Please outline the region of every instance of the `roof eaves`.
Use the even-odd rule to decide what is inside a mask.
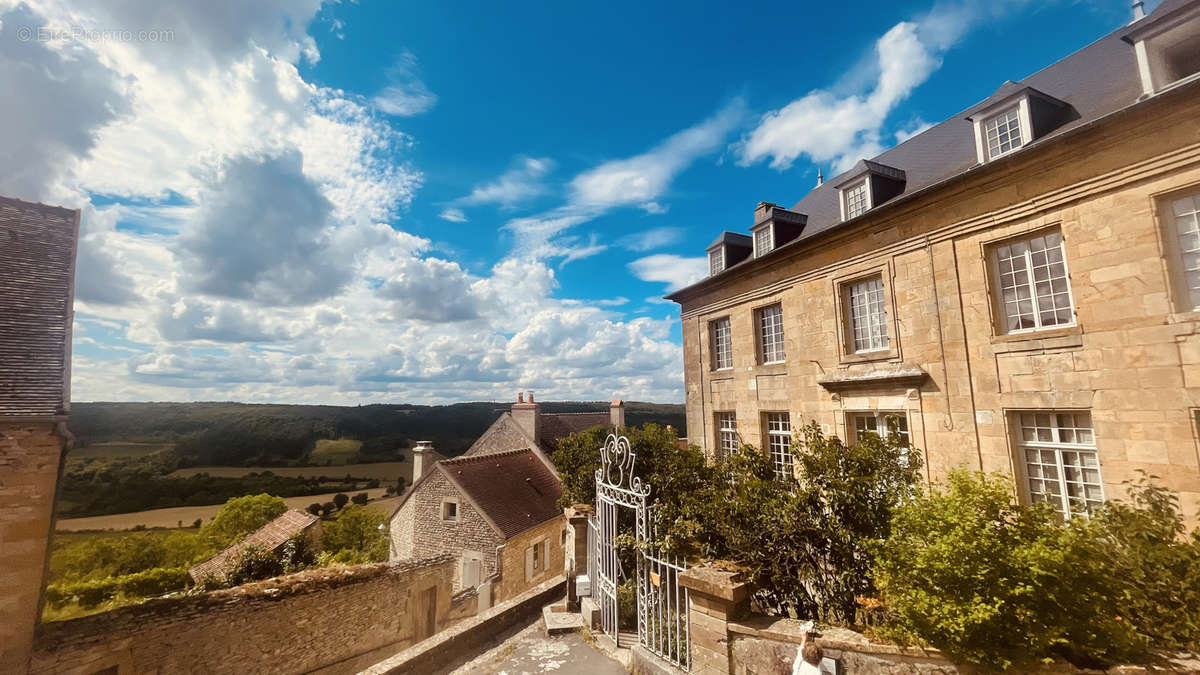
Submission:
[[[978,163],[958,173],[953,174],[916,190],[900,195],[854,219],[847,220],[816,232],[807,238],[803,236],[774,249],[770,252],[757,258],[752,257],[726,269],[722,274],[734,269],[743,268],[776,255],[781,251],[790,251],[802,243],[814,243],[827,236],[844,231],[846,227],[881,213],[887,213],[899,205],[975,175],[979,172],[1008,164],[1018,157],[1028,157],[1028,150],[1044,147],[1083,132],[1111,119],[1128,113],[1138,106],[1171,97],[1185,91],[1200,88],[1200,78],[1146,99],[1139,100],[1075,126],[1048,134],[1015,151],[985,163]],[[679,304],[684,296],[713,285],[712,281],[722,275],[713,275],[662,297]]]

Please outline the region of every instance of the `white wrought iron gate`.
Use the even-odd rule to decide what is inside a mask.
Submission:
[[[596,472],[596,513],[589,554],[589,571],[593,597],[600,607],[602,629],[618,646],[622,646],[620,633],[619,588],[623,581],[633,582],[635,591],[638,641],[646,649],[685,670],[690,668],[690,650],[687,589],[678,585],[678,574],[686,569],[684,562],[655,549],[656,536],[651,537],[651,513],[647,502],[652,487],[633,474],[635,456],[626,437],[610,434],[601,450],[601,466]],[[621,566],[618,539],[621,535],[620,513],[622,508],[632,509],[636,561],[632,576]]]

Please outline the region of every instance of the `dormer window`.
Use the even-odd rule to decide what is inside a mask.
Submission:
[[[976,139],[977,160],[982,164],[1005,156],[1050,133],[1072,119],[1078,118],[1078,114],[1069,104],[1029,87],[1008,81],[986,102],[976,109],[967,119],[973,123]]]
[[[854,218],[866,212],[870,207],[870,193],[867,180],[864,180],[844,190],[843,195],[845,219]]]
[[[860,160],[851,170],[847,172],[836,186],[839,192],[841,219],[845,221],[861,216],[871,209],[903,193],[906,183],[905,171],[870,160]]]
[[[768,224],[754,232],[754,253],[755,257],[760,257],[771,251],[774,247],[773,227]]]
[[[988,159],[993,159],[1023,145],[1024,141],[1020,121],[1019,106],[1015,106],[986,119],[983,126],[986,139]]]
[[[710,276],[714,276],[724,270],[725,261],[724,260],[724,247],[721,247],[709,252],[709,256]]]
[[[1200,78],[1200,49],[1195,48],[1200,39],[1200,5],[1193,3],[1177,3],[1174,7],[1161,6],[1150,15],[1136,21],[1122,39],[1133,46],[1143,89],[1143,98],[1195,79]]]

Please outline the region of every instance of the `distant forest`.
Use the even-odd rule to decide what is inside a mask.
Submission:
[[[319,440],[346,438],[363,441],[358,461],[394,461],[398,450],[411,447],[415,440],[432,440],[437,451],[446,456],[460,455],[511,404],[476,402],[442,406],[400,405],[329,406],[223,403],[99,403],[73,403],[69,426],[78,447],[105,442],[160,442],[173,444],[181,466],[276,466],[302,464]],[[682,436],[686,435],[684,405],[626,402],[626,422],[632,426],[652,422],[674,426]],[[542,412],[574,412],[607,411],[608,402],[541,402]]]

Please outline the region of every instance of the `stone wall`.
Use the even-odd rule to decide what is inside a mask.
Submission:
[[[420,558],[449,552],[460,561],[465,550],[481,555],[481,580],[496,574],[496,549],[504,541],[482,515],[441,473],[430,476],[411,495],[391,523],[393,545],[397,551],[403,550],[405,533],[411,528],[411,557]],[[453,521],[442,520],[441,512],[443,500],[457,500],[457,519]],[[455,590],[461,589],[462,565],[458,564],[455,571]]]
[[[566,525],[565,518],[560,516],[519,534],[508,540],[501,552],[501,576],[494,590],[494,602],[499,603],[514,597],[552,577],[563,575],[565,566],[564,557],[563,535]],[[550,555],[548,561],[534,577],[525,579],[525,549],[542,540],[548,542]]]
[[[45,624],[38,629],[31,673],[87,674],[116,666],[118,673],[292,673],[316,671],[355,672],[404,648],[468,615],[469,599],[460,597],[452,610],[451,587],[456,562],[448,555],[397,565],[382,564],[319,569],[196,596],[160,599],[74,620]]]
[[[1171,198],[1200,191],[1200,99],[1163,97],[1080,132],[980,169],[935,190],[865,216],[851,226],[787,248],[768,260],[728,271],[724,282],[687,296],[681,305],[689,440],[710,451],[715,447],[715,412],[735,412],[742,442],[764,446],[764,412],[789,412],[794,427],[815,420],[828,433],[848,438],[847,413],[854,411],[899,411],[907,416],[912,443],[926,454],[928,480],[937,480],[955,466],[1015,475],[1026,499],[1023,462],[1014,444],[1014,410],[1086,410],[1091,412],[1105,498],[1122,496],[1123,483],[1144,468],[1178,493],[1189,520],[1200,510],[1200,318],[1177,281],[1179,264],[1168,212]],[[1076,319],[1071,327],[1014,334],[999,331],[989,251],[1001,240],[1051,229],[1062,233]],[[891,349],[868,357],[847,353],[840,287],[867,274],[882,276]],[[780,364],[757,363],[754,309],[782,302],[787,362]],[[730,370],[712,370],[709,322],[725,316],[731,321],[734,364]],[[906,370],[921,373],[915,382],[887,376]]]
[[[53,422],[20,424],[0,423],[0,672],[22,672],[29,662],[35,628],[40,612],[50,534],[53,530],[53,508],[60,465],[65,445],[65,438],[58,433]]]
[[[486,432],[477,439],[463,456],[491,454],[526,448],[530,448],[539,451],[530,435],[522,429],[510,413],[503,413]]]

